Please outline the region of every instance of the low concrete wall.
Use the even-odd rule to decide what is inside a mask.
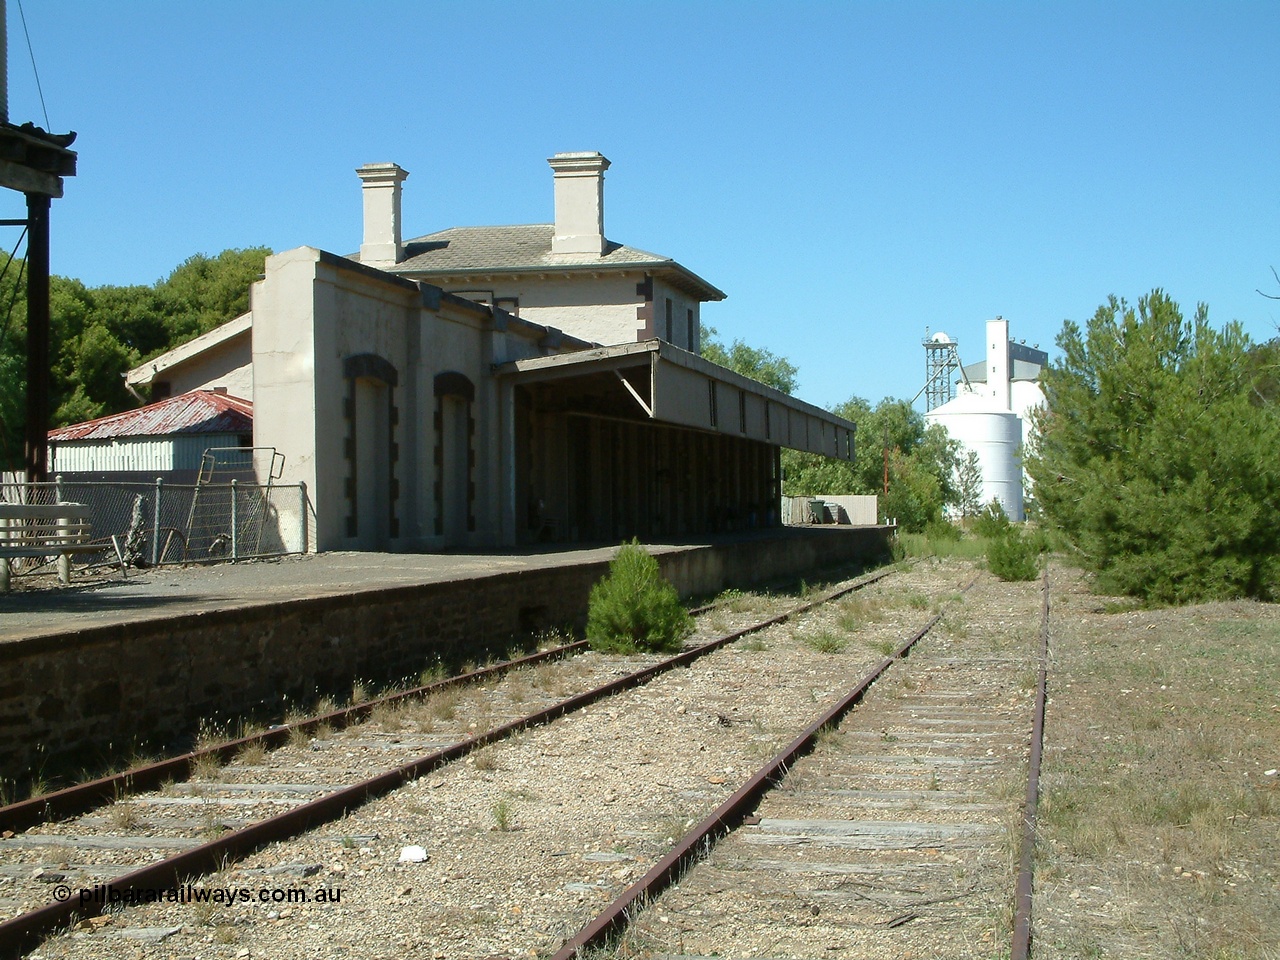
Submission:
[[[415,681],[424,668],[439,661],[449,666],[504,651],[513,639],[553,625],[583,625],[590,588],[608,570],[605,562],[587,562],[472,578],[241,608],[98,628],[0,645],[0,776],[22,782],[36,769],[56,770],[125,754],[134,746],[179,744],[193,735],[202,720],[222,722],[246,716],[278,716],[288,702],[309,703],[321,694],[347,695],[355,679],[381,684],[407,677]],[[747,586],[849,562],[872,562],[888,555],[889,533],[885,528],[849,528],[789,531],[717,545],[659,550],[659,564],[683,595],[710,594],[730,586]]]
[[[873,495],[782,496],[780,514],[785,524],[800,525],[820,523],[851,524],[855,526],[878,524],[878,497]],[[816,500],[823,504],[822,518],[815,520],[810,505]]]

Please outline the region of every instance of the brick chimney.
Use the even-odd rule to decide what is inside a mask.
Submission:
[[[593,152],[558,153],[548,160],[553,170],[555,219],[551,253],[556,254],[590,254],[601,257],[605,248],[603,225],[603,192],[604,172],[611,164],[601,153]]]
[[[364,165],[356,170],[363,182],[363,240],[360,250],[360,261],[369,266],[381,268],[396,265],[403,257],[401,222],[401,184],[409,174],[395,163],[373,163]]]

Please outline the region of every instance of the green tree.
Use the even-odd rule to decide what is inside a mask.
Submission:
[[[930,463],[927,457],[904,454],[901,450],[892,450],[889,459],[890,479],[888,493],[882,495],[880,514],[895,520],[904,530],[921,531],[931,524],[942,520],[945,495],[942,481],[935,466]]]
[[[214,257],[198,254],[184,261],[166,278],[149,285],[87,287],[78,280],[57,276],[50,277],[50,399],[54,427],[121,411],[138,404],[124,387],[123,374],[141,361],[164,352],[247,311],[250,285],[261,275],[269,249],[226,250]],[[26,381],[26,289],[23,260],[0,260],[0,466],[14,469],[21,461]]]
[[[657,560],[644,549],[637,540],[622,545],[609,566],[609,572],[590,591],[586,635],[593,649],[619,653],[678,651],[693,628],[692,619],[681,604],[675,587],[662,575]]]
[[[1249,352],[1249,372],[1254,392],[1254,402],[1258,404],[1274,404],[1280,401],[1280,337],[1252,347]]]
[[[26,328],[25,261],[0,253],[0,469],[14,469],[21,465],[24,431],[26,368]]]
[[[62,342],[62,358],[67,363],[61,401],[54,418],[59,423],[69,423],[128,408],[133,404],[124,386],[123,374],[140,360],[139,354],[123,345],[112,330],[95,320],[86,326],[79,336]]]
[[[976,451],[970,450],[957,461],[955,473],[956,506],[962,519],[967,519],[980,509],[983,481],[981,468]]]
[[[1280,480],[1275,451],[1280,448],[1280,420],[1274,404],[1259,398],[1257,364],[1251,364],[1252,345],[1237,323],[1213,330],[1203,304],[1189,322],[1163,291],[1155,290],[1133,308],[1112,296],[1083,328],[1068,320],[1057,340],[1063,358],[1051,364],[1042,376],[1048,406],[1036,416],[1039,436],[1025,461],[1044,517],[1061,532],[1086,567],[1096,572],[1099,589],[1134,595],[1153,602],[1185,602],[1241,596],[1274,599],[1280,582]]]
[[[162,282],[156,285],[157,293],[164,305],[164,314],[169,333],[167,349],[213,328],[248,311],[251,285],[263,274],[265,257],[272,253],[267,247],[228,249],[214,257],[197,254],[184,261]]]
[[[737,339],[727,347],[717,339],[717,331],[711,327],[701,327],[701,356],[742,375],[758,381],[789,395],[794,393],[797,385],[798,368],[784,357],[779,356],[766,349],[754,348]]]

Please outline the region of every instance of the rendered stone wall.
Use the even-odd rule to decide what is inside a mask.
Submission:
[[[517,636],[559,625],[584,625],[590,587],[606,572],[607,563],[591,562],[448,582],[370,591],[338,597],[303,600],[100,628],[0,645],[0,778],[23,781],[36,771],[54,772],[129,754],[134,746],[167,746],[189,742],[203,720],[226,721],[245,716],[279,717],[289,702],[309,703],[323,693],[345,697],[356,679],[378,685],[406,677],[416,682],[421,671],[439,660],[450,666],[504,652]],[[870,561],[888,554],[887,529],[800,531],[720,545],[656,550],[665,573],[684,595],[715,593],[729,586],[743,587],[856,560]]]

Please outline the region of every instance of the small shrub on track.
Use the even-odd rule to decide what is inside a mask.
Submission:
[[[590,596],[586,639],[598,651],[619,653],[678,651],[685,637],[692,632],[692,620],[681,604],[675,589],[661,574],[657,561],[635,541],[623,545],[610,565],[609,573],[594,586]]]
[[[994,538],[988,543],[987,554],[988,566],[993,574],[1002,580],[1009,581],[1028,581],[1036,579],[1039,573],[1039,550],[1035,541],[1022,535],[1016,528],[1011,527],[1002,535]]]

